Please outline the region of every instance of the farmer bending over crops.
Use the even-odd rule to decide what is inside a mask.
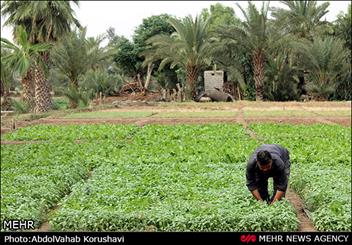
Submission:
[[[289,153],[287,149],[279,145],[275,144],[265,144],[258,147],[252,155],[249,161],[248,161],[246,173],[247,186],[253,195],[257,200],[265,201],[269,204],[271,204],[285,196],[286,189],[287,189],[290,172],[290,165]],[[273,196],[269,199],[268,186],[268,178],[273,176],[273,185],[274,189]]]

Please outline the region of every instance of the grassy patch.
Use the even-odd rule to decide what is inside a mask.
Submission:
[[[192,118],[213,117],[235,117],[237,114],[237,112],[231,111],[205,111],[185,112],[180,112],[177,111],[173,112],[160,112],[152,117],[165,118]]]
[[[269,117],[267,116],[278,117],[282,116],[285,117],[312,117],[317,116],[311,112],[306,111],[292,110],[276,110],[270,111],[260,110],[245,110],[244,112],[244,116],[247,117],[264,117],[262,116]]]

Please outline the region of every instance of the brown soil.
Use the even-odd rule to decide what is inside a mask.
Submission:
[[[304,210],[304,205],[302,199],[294,192],[289,188],[288,189],[286,193],[286,198],[289,200],[296,210],[298,221],[299,219],[299,231],[302,232],[309,232],[316,231],[316,230],[311,220],[309,219]]]
[[[133,111],[170,112],[188,112],[223,111],[232,111],[234,112],[258,110],[263,111],[283,111],[302,110],[311,114],[311,116],[290,116],[289,111],[287,116],[253,116],[245,117],[247,123],[256,122],[288,123],[289,124],[314,124],[318,123],[329,124],[337,124],[345,126],[351,126],[351,117],[347,116],[329,116],[320,114],[319,112],[326,111],[345,111],[351,109],[351,102],[278,102],[237,101],[233,103],[227,103],[223,102],[215,103],[193,103],[195,102],[174,103],[156,102],[153,98],[159,95],[154,93],[150,93],[149,97],[144,97],[139,94],[116,97],[109,97],[105,99],[104,104],[101,108],[97,107],[94,111]],[[55,124],[59,125],[68,124],[92,124],[103,123],[126,124],[136,124],[142,126],[148,124],[194,124],[217,123],[239,123],[243,124],[243,119],[244,115],[238,115],[235,119],[231,117],[183,118],[158,118],[157,116],[140,118],[90,119],[71,119],[57,118],[66,115],[61,113],[55,113],[49,117],[35,120],[18,120],[16,123],[17,128],[25,127],[30,125],[39,124]],[[1,122],[1,134],[11,131],[11,118]],[[111,108],[112,103],[117,101],[117,108]]]
[[[3,128],[2,126],[0,133],[1,131],[1,134],[7,133],[8,132],[12,130],[9,128]]]
[[[152,118],[126,118],[104,119],[51,119],[47,118],[34,121],[22,126],[26,126],[40,124],[52,124],[56,125],[79,124],[99,124],[103,123],[120,124],[132,124],[136,123],[151,124],[191,124],[196,123],[196,124],[219,123],[241,123],[242,119],[238,117],[237,118],[227,117],[219,117],[179,118]],[[269,122],[278,123],[301,124],[305,124],[328,123],[336,123],[347,126],[351,123],[351,118],[343,117],[331,119],[328,120],[323,118],[291,117],[273,117],[267,116],[265,117],[249,117],[245,119],[248,122]]]
[[[46,219],[40,226],[40,227],[31,231],[35,232],[47,232],[51,230],[51,228],[48,220]],[[54,207],[48,211],[48,216],[52,213],[58,210],[59,208],[59,206],[56,206]]]
[[[248,135],[254,139],[257,139],[257,136],[254,131],[250,130],[250,128],[248,126],[247,122],[244,117],[243,108],[244,107],[241,107],[239,112],[238,115],[237,119],[242,125]]]
[[[333,118],[329,118],[329,121],[333,122],[337,124],[345,126],[349,126],[350,128],[351,124],[351,118],[341,117],[335,117]]]
[[[316,119],[317,118],[299,117],[290,117],[292,118],[286,117],[276,117],[264,116],[262,117],[250,117],[246,118],[246,121],[250,123],[259,123],[263,122],[274,123],[280,124],[278,123],[289,124],[303,124],[308,125],[320,123],[322,122]]]
[[[37,229],[33,231],[40,232],[46,232],[50,231],[50,225],[48,221],[46,221]]]

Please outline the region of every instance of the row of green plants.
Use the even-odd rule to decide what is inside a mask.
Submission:
[[[222,125],[185,125],[169,126],[151,125],[143,127],[116,125],[32,126],[4,136],[7,140],[46,140],[46,143],[1,146],[3,155],[1,159],[3,173],[1,190],[2,200],[11,197],[7,202],[2,203],[2,217],[9,217],[11,210],[21,207],[27,218],[35,218],[39,222],[46,218],[46,211],[56,203],[59,207],[49,215],[49,221],[53,230],[65,230],[114,231],[118,230],[191,231],[206,231],[237,230],[258,231],[262,230],[281,231],[297,230],[298,222],[293,207],[285,200],[272,206],[256,202],[245,186],[245,168],[249,155],[257,147],[257,142],[249,137],[240,125]],[[30,187],[9,186],[14,178],[27,178]],[[48,193],[54,193],[62,183],[66,183],[65,190],[56,195],[55,199],[43,197]],[[36,206],[29,208],[25,201],[40,202],[50,202],[46,209]],[[27,200],[18,199],[16,203],[11,201],[25,190],[28,196]],[[46,172],[41,179],[35,179],[39,168],[44,168]],[[64,172],[68,178],[73,175],[78,177],[69,181],[62,176]],[[53,177],[58,185],[56,189],[50,184]],[[41,196],[35,195],[37,186],[41,188]],[[93,169],[89,179],[85,180],[90,169]],[[17,212],[10,217],[20,217]],[[55,170],[50,172],[46,165]],[[63,198],[69,191],[70,195]],[[75,143],[80,139],[80,144]]]
[[[244,177],[246,162],[249,154],[256,146],[256,142],[248,137],[241,126],[233,125],[188,126],[184,125],[174,126],[165,126],[151,125],[139,129],[119,154],[115,153],[102,160],[100,166],[95,169],[91,178],[86,182],[75,186],[70,196],[60,202],[60,209],[49,218],[51,226],[54,230],[125,231],[257,231],[265,230],[278,231],[290,231],[298,229],[298,222],[293,207],[286,200],[271,206],[255,201],[246,187]]]
[[[44,221],[49,210],[54,207],[62,198],[70,192],[71,186],[88,176],[88,162],[83,160],[84,151],[78,145],[66,142],[64,146],[62,143],[45,144],[11,145],[1,145],[1,224],[5,220],[34,220],[36,228]]]
[[[2,138],[9,140],[43,140],[47,143],[16,145],[2,145],[1,172],[1,217],[35,219],[37,226],[45,219],[49,209],[59,203],[59,208],[49,216],[49,220],[53,230],[88,230],[92,231],[115,230],[193,231],[236,230],[258,231],[263,230],[292,231],[297,229],[298,223],[293,207],[285,200],[272,206],[267,206],[253,200],[245,185],[245,166],[250,153],[257,147],[258,141],[249,138],[240,125],[189,125],[165,126],[151,125],[143,127],[116,125],[90,125],[56,126],[41,125],[21,129]],[[252,124],[251,128],[266,143],[278,143],[289,148],[292,163],[290,185],[303,199],[308,213],[318,230],[327,231],[349,231],[351,226],[351,154],[350,150],[351,142],[350,129],[341,126],[321,125],[288,125]],[[93,175],[86,181],[90,169]],[[62,199],[67,193],[72,193]]]
[[[17,130],[8,134],[2,135],[2,140],[27,141],[35,141],[64,142],[72,142],[76,140],[96,141],[105,139],[118,140],[122,140],[126,137],[132,137],[135,131],[137,131],[138,127],[134,125],[125,125],[103,124],[96,125],[68,125],[60,127],[53,125],[34,125],[30,127],[24,127]]]
[[[285,146],[290,150],[292,160],[290,184],[291,188],[303,198],[305,206],[308,210],[315,227],[319,230],[324,231],[351,231],[351,129],[347,127],[333,125],[316,125],[312,126],[300,125],[293,126],[289,125],[254,124],[250,128],[261,138],[267,143],[277,143]]]

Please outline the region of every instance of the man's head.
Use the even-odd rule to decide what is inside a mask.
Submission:
[[[260,170],[264,172],[267,172],[271,170],[272,164],[272,158],[271,154],[267,151],[259,151],[257,154],[257,164]]]

